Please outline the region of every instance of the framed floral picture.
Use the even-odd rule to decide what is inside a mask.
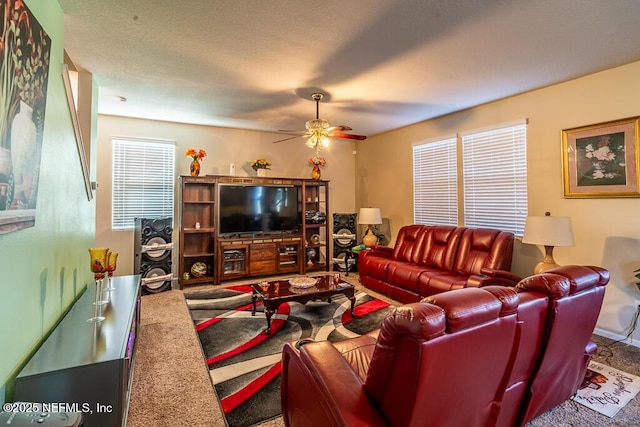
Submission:
[[[4,26],[0,33],[0,234],[8,233],[34,226],[37,204],[43,142],[51,44],[50,38],[23,1],[0,0],[0,25]]]
[[[562,130],[562,146],[564,197],[571,198],[640,197],[639,158],[639,117],[635,117],[577,128]]]

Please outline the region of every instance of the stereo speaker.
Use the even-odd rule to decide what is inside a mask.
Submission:
[[[172,251],[173,247],[172,238],[173,227],[171,217],[165,218],[135,218],[134,247],[134,273],[141,275],[142,292],[146,294],[158,293],[171,289],[173,276],[172,269]]]
[[[333,254],[334,270],[343,271],[347,271],[347,253],[350,252],[352,247],[356,246],[357,242],[357,222],[355,213],[333,213]],[[349,260],[349,271],[356,271],[355,259],[352,256]]]

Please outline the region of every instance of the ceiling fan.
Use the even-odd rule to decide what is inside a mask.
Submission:
[[[299,135],[294,136],[275,141],[277,143],[301,137],[307,138],[306,145],[310,148],[314,148],[318,149],[322,147],[327,147],[330,143],[330,138],[335,138],[359,140],[365,140],[367,137],[363,135],[344,133],[353,129],[345,125],[335,126],[331,126],[327,120],[319,118],[319,103],[324,97],[323,93],[316,92],[311,94],[312,99],[316,102],[316,118],[305,122],[306,131],[280,131],[290,133],[299,133]]]

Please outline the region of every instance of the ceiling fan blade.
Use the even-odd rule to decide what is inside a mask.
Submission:
[[[277,143],[286,141],[297,138],[305,136],[304,135],[303,133],[302,135],[298,135],[289,137],[282,139],[274,141],[273,142],[273,143]]]
[[[363,135],[359,135],[343,133],[332,133],[331,132],[330,137],[346,139],[363,140],[365,140],[367,137]]]
[[[330,127],[327,129],[329,132],[338,131],[342,132],[346,131],[350,131],[353,129],[349,127],[344,125],[340,125],[338,126],[334,126]]]

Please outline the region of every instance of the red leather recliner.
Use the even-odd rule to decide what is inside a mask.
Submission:
[[[287,426],[453,426],[485,426],[495,414],[495,401],[505,377],[516,331],[517,295],[514,290],[504,287],[489,289],[470,288],[441,294],[434,303],[414,303],[399,307],[384,320],[378,337],[366,336],[337,343],[317,342],[305,344],[298,350],[292,345],[285,345],[283,352],[282,387],[283,417]]]
[[[298,348],[287,344],[283,350],[282,393],[283,418],[287,426],[507,426],[522,425],[571,397],[579,386],[595,346],[590,340],[602,302],[608,271],[597,267],[565,266],[522,280],[516,287],[492,286],[459,289],[434,295],[420,302],[399,307],[385,319],[380,330],[371,334],[336,343],[313,342]]]
[[[516,289],[521,300],[534,297],[530,294],[541,294],[549,298],[542,341],[544,348],[539,357],[520,412],[519,424],[522,425],[567,400],[577,391],[585,375],[588,363],[598,347],[591,340],[604,298],[605,286],[610,280],[609,271],[598,267],[573,265],[558,267],[543,274],[526,278],[519,282]]]

